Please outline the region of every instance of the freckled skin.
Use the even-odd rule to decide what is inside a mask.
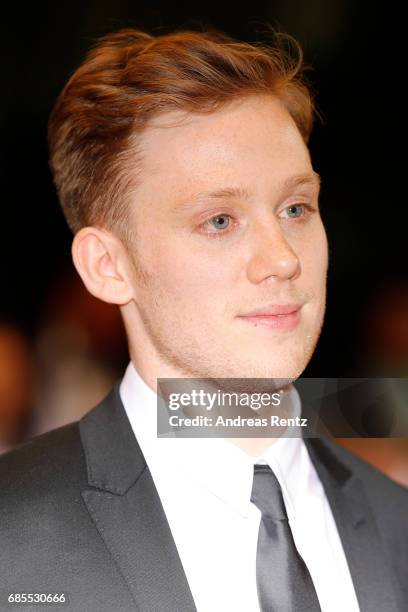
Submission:
[[[121,308],[129,340],[131,358],[147,382],[155,389],[156,377],[223,377],[296,378],[302,373],[310,358],[319,336],[324,316],[327,266],[327,240],[318,209],[318,188],[308,185],[297,186],[283,192],[281,186],[284,180],[296,174],[313,174],[309,152],[294,122],[279,101],[269,96],[254,96],[236,101],[209,115],[187,115],[175,125],[171,122],[182,117],[175,112],[161,117],[156,126],[147,129],[142,139],[143,160],[140,184],[134,193],[131,223],[137,233],[133,253],[133,299]],[[292,330],[273,330],[245,322],[237,316],[271,304],[289,304],[303,303],[299,324]],[[233,197],[192,203],[194,194],[238,186],[248,192],[248,199]],[[216,236],[217,230],[209,220],[217,215],[229,215],[229,225],[225,233]],[[299,220],[288,217],[287,207],[295,204],[311,206]]]

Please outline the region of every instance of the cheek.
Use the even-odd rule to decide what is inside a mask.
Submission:
[[[163,292],[179,297],[180,301],[194,301],[198,306],[204,302],[208,304],[216,301],[218,296],[227,291],[229,274],[224,261],[219,258],[211,257],[211,253],[196,250],[190,246],[174,240],[171,247],[160,246],[151,251],[148,264],[149,272],[156,285],[160,286]]]
[[[323,225],[319,224],[315,229],[303,242],[301,249],[300,259],[302,267],[302,272],[305,283],[312,285],[317,291],[319,287],[325,287],[328,263],[328,248],[326,234]]]

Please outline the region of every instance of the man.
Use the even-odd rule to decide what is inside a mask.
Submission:
[[[51,165],[63,210],[75,235],[72,247],[73,262],[88,290],[102,300],[119,305],[128,337],[131,361],[124,377],[105,400],[80,421],[41,437],[1,459],[0,476],[3,525],[1,578],[4,610],[23,593],[58,595],[74,611],[125,611],[260,610],[386,611],[407,610],[407,531],[408,493],[403,489],[329,440],[280,437],[174,439],[157,437],[156,391],[158,378],[297,379],[305,368],[317,342],[324,316],[328,245],[318,208],[319,178],[313,169],[307,147],[313,116],[312,98],[301,78],[301,54],[289,60],[280,46],[269,49],[238,43],[220,34],[182,32],[154,38],[131,29],[104,37],[66,85],[51,115],[49,133]],[[300,415],[299,396],[290,388],[292,415]]]

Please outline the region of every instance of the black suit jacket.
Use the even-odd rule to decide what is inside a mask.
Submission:
[[[44,435],[0,458],[0,504],[1,514],[0,571],[0,610],[56,610],[78,612],[193,612],[195,605],[158,494],[121,402],[118,382],[107,398],[80,421]],[[345,552],[362,612],[406,612],[408,608],[408,491],[329,440],[306,439],[305,443],[327,494]],[[9,606],[6,595],[17,592],[34,593],[67,593],[70,604],[63,606]]]

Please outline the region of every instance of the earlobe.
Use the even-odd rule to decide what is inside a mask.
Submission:
[[[123,250],[117,238],[111,232],[90,226],[81,229],[75,236],[72,245],[72,256],[74,265],[87,289],[94,296],[106,302],[121,305],[128,303],[132,298],[132,287],[127,277],[123,263]]]

